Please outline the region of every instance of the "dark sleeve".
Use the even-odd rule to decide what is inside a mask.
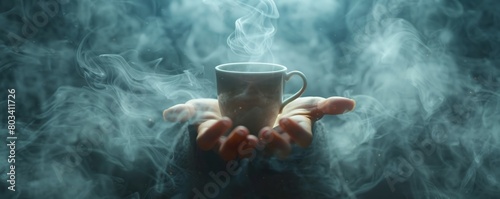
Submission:
[[[264,159],[259,159],[253,163],[249,163],[252,165],[249,169],[249,177],[256,191],[263,198],[336,198],[340,195],[331,189],[330,184],[324,184],[324,182],[332,181],[331,177],[335,176],[335,172],[332,168],[331,161],[327,157],[328,149],[325,139],[325,129],[321,122],[317,122],[313,127],[313,140],[311,145],[305,149],[294,145],[290,156],[284,160],[280,160],[276,158]]]
[[[212,151],[203,151],[198,148],[196,144],[197,129],[194,125],[180,124],[177,129],[181,129],[183,133],[180,139],[176,142],[171,151],[166,151],[165,153],[167,160],[164,169],[156,172],[156,178],[150,181],[150,186],[144,197],[149,199],[158,198],[195,198],[197,191],[203,192],[204,185],[211,182],[210,173],[225,168],[225,164],[218,155]]]
[[[151,183],[156,186],[151,187],[145,198],[250,198],[334,198],[340,195],[331,189],[331,184],[323,184],[331,180],[336,171],[332,167],[331,162],[327,160],[326,152],[328,151],[325,140],[324,127],[318,121],[313,128],[314,135],[312,145],[304,149],[294,145],[291,155],[284,160],[280,160],[275,157],[264,157],[261,151],[257,151],[256,158],[236,160],[232,163],[237,164],[238,173],[233,175],[228,169],[228,162],[223,161],[214,151],[202,151],[196,147],[196,129],[189,127],[185,137],[176,147],[176,153],[185,155],[169,156],[170,160],[162,177]]]
[[[178,138],[169,137],[162,139],[176,139],[176,141],[168,151],[163,151],[162,155],[158,158],[165,158],[157,161],[163,162],[163,166],[150,172],[151,178],[148,183],[148,187],[141,196],[140,198],[154,199],[161,198],[193,198],[189,196],[190,190],[193,186],[200,171],[197,167],[195,154],[196,146],[195,140],[196,136],[196,131],[193,131],[193,127],[185,123],[181,123],[169,129],[177,131],[174,133],[166,133],[167,136],[171,136],[181,132]]]

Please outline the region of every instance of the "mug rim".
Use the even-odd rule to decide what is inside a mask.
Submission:
[[[279,64],[262,62],[232,62],[230,63],[226,63],[218,65],[215,68],[216,71],[228,73],[248,74],[261,74],[278,73],[285,72],[287,71],[287,67],[284,66]],[[234,65],[258,65],[262,66],[266,65],[269,66],[273,66],[280,67],[281,69],[269,71],[240,71],[226,70],[221,68],[228,66],[232,66]]]

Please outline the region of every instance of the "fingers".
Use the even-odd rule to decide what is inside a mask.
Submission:
[[[342,114],[351,111],[355,108],[356,103],[354,100],[346,98],[340,97],[331,97],[326,99],[325,99],[318,102],[317,109],[321,111],[324,114],[328,114],[333,115]]]
[[[293,119],[289,118],[283,118],[279,120],[279,125],[283,131],[285,131],[295,143],[301,147],[308,147],[312,142],[311,121],[303,116],[298,116]],[[294,119],[296,120],[298,121],[294,121]]]
[[[285,131],[296,144],[302,147],[308,147],[312,142],[312,123],[327,114],[334,115],[338,114],[342,114],[350,111],[354,109],[356,104],[354,100],[346,98],[340,97],[330,97],[330,98],[318,100],[318,98],[310,98],[308,102],[303,102],[306,104],[315,104],[315,108],[311,109],[309,114],[292,114],[288,117],[281,118],[278,122],[278,124],[284,132]]]
[[[219,113],[220,115],[219,107],[217,99],[194,99],[186,102],[187,105],[191,105],[196,108],[197,111],[200,112],[210,112]]]
[[[315,121],[321,119],[325,115],[335,115],[345,113],[350,111],[354,109],[356,104],[354,100],[342,97],[331,97],[326,99],[321,97],[302,97],[304,98],[299,98],[284,107],[283,112],[280,116],[284,118],[296,115],[307,115],[311,120]]]
[[[221,146],[219,152],[221,158],[227,161],[232,160],[237,158],[239,153],[238,147],[240,146],[242,142],[246,141],[249,143],[256,143],[256,138],[249,135],[249,132],[247,128],[242,126],[238,126],[231,132],[225,141]],[[247,145],[250,146],[250,144]]]
[[[238,157],[249,157],[256,154],[254,148],[258,146],[263,140],[268,141],[264,144],[267,150],[281,158],[288,156],[291,152],[291,143],[292,141],[301,147],[308,147],[312,142],[312,123],[317,120],[328,114],[332,115],[341,114],[353,110],[357,103],[351,99],[340,97],[331,97],[326,99],[319,97],[309,97],[298,99],[286,106],[277,125],[286,133],[281,134],[270,128],[265,128],[258,134],[259,138],[249,134],[248,129],[244,127],[237,127],[230,133],[228,137],[222,136],[232,128],[232,121],[228,118],[221,118],[217,100],[213,99],[203,99],[191,100],[183,104],[176,105],[167,109],[163,113],[164,119],[170,121],[185,121],[190,120],[195,122],[198,126],[198,135],[196,141],[201,150],[208,150],[213,149],[218,151],[223,160],[232,160]]]
[[[232,125],[232,121],[229,118],[225,117],[219,120],[209,120],[204,122],[198,126],[198,135],[196,140],[199,147],[203,150],[209,150],[213,148],[219,141],[219,138],[226,132],[230,129]]]
[[[194,116],[196,112],[194,106],[187,104],[180,104],[173,106],[163,111],[163,116],[164,120],[169,121],[176,122],[180,121],[183,122],[188,120]]]
[[[246,140],[242,142],[238,145],[238,154],[240,158],[248,158],[252,159],[257,155],[255,149],[259,141],[258,138],[253,135],[249,135],[251,134],[247,135]]]
[[[288,136],[281,136],[278,132],[268,127],[264,127],[259,133],[259,146],[256,147],[265,147],[266,151],[267,151],[278,156],[278,158],[284,159],[285,158],[291,153],[291,148],[290,141]]]
[[[215,99],[194,99],[188,101],[184,104],[180,104],[176,105],[164,110],[163,115],[164,120],[175,122],[184,122],[195,117],[195,123],[200,123],[210,119],[216,119],[220,118],[220,112],[218,106],[218,101]]]

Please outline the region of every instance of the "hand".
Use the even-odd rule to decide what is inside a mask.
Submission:
[[[258,140],[256,136],[250,134],[246,127],[240,126],[234,128],[228,136],[223,136],[232,126],[232,120],[226,117],[222,117],[219,108],[218,101],[215,99],[194,99],[182,104],[175,105],[163,111],[163,115],[164,119],[170,121],[177,121],[184,122],[190,120],[191,123],[197,125],[197,136],[196,141],[199,148],[203,150],[215,150],[225,160],[234,160],[238,155],[238,148],[241,143],[248,143],[248,146],[254,146],[257,144]]]
[[[246,147],[255,148],[260,140],[268,140],[266,147],[266,152],[277,155],[282,158],[288,156],[291,150],[291,144],[295,143],[302,147],[306,147],[310,145],[312,141],[312,124],[327,114],[332,115],[341,114],[353,110],[355,106],[355,101],[350,99],[339,97],[331,97],[327,99],[319,97],[302,97],[293,101],[285,107],[275,122],[275,128],[265,127],[259,132],[258,137],[251,135],[246,127],[240,126],[234,128],[228,136],[223,136],[232,126],[232,121],[226,117],[222,117],[219,110],[218,101],[215,99],[197,99],[191,100],[183,104],[179,104],[164,110],[163,115],[164,119],[170,121],[186,121],[190,120],[197,126],[198,134],[196,140],[198,146],[203,150],[216,150],[224,160],[231,160],[237,158],[239,149],[242,143],[246,143]]]
[[[331,97],[326,99],[321,97],[301,97],[291,102],[286,106],[276,120],[274,129],[264,128],[259,135],[259,137],[266,137],[265,133],[272,134],[271,142],[266,145],[266,151],[269,153],[276,154],[278,157],[283,158],[287,157],[291,151],[291,144],[295,143],[299,146],[304,148],[309,146],[312,142],[312,127],[315,121],[319,120],[325,115],[336,115],[345,113],[353,110],[356,104],[354,100],[341,97]]]

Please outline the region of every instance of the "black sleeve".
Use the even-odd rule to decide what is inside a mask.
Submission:
[[[174,146],[172,151],[166,151],[165,153],[167,161],[164,170],[157,171],[155,174],[156,177],[150,181],[149,188],[145,193],[144,198],[152,199],[161,198],[194,198],[196,193],[196,189],[203,191],[203,186],[208,183],[210,183],[210,178],[209,173],[215,171],[223,169],[226,165],[214,151],[204,151],[199,149],[196,144],[197,130],[194,125],[180,124],[176,129],[180,129],[183,131],[182,136]]]
[[[332,184],[323,184],[333,179],[339,171],[332,168],[331,161],[327,160],[326,154],[328,151],[325,140],[324,127],[318,121],[313,128],[314,135],[312,145],[304,149],[294,145],[291,155],[283,161],[275,157],[264,157],[259,150],[256,157],[252,159],[234,160],[240,172],[232,176],[228,170],[228,162],[223,161],[214,151],[202,151],[196,147],[196,129],[190,126],[184,139],[176,147],[176,153],[185,155],[169,156],[170,160],[162,177],[154,180],[145,198],[263,198],[334,198],[340,196],[338,192],[331,189]]]
[[[305,149],[294,145],[290,156],[284,160],[280,160],[276,158],[264,159],[260,159],[250,164],[249,171],[249,177],[254,188],[261,198],[335,198],[339,197],[339,193],[331,189],[331,184],[324,184],[324,182],[331,181],[330,178],[334,177],[336,171],[332,169],[331,160],[327,160],[328,147],[326,144],[325,129],[321,122],[317,122],[313,127],[313,140],[311,145]]]

